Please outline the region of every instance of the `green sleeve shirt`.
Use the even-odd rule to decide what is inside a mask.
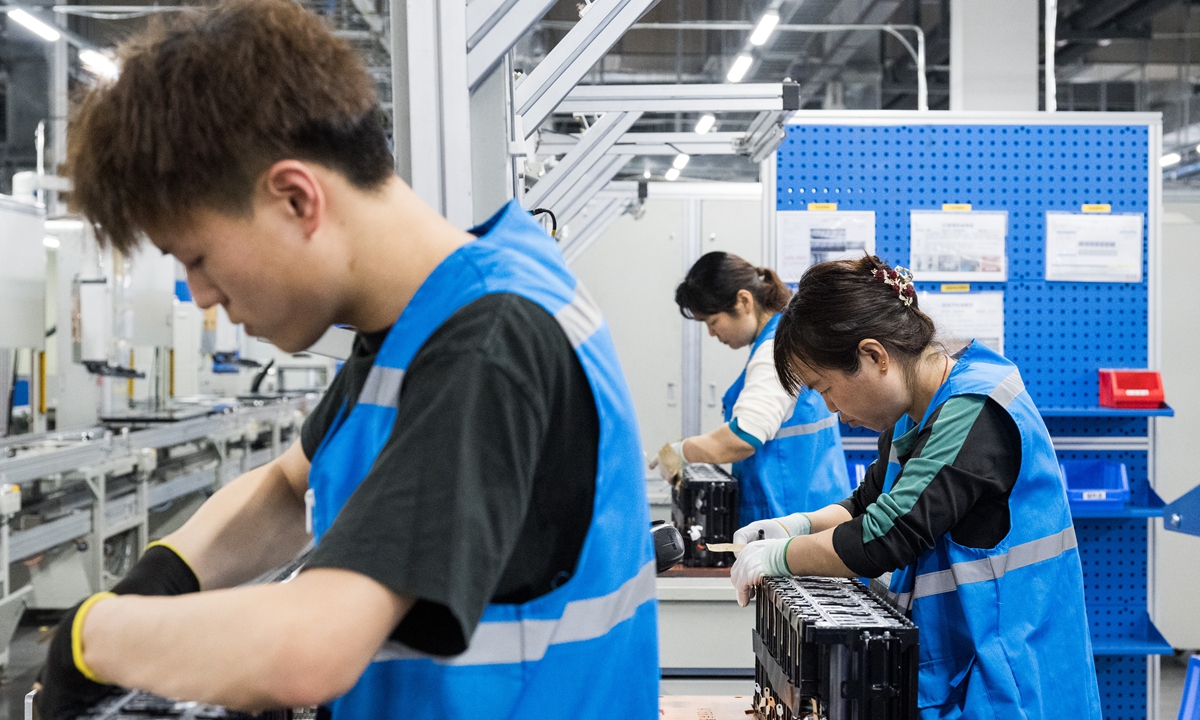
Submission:
[[[869,468],[861,486],[842,504],[854,518],[835,529],[833,539],[834,550],[849,569],[865,577],[876,577],[909,565],[948,532],[954,541],[967,547],[992,548],[1009,533],[1008,498],[1019,474],[1021,459],[1020,435],[1014,421],[1000,405],[981,395],[954,396],[935,409],[924,429],[914,427],[893,442],[903,470],[888,493],[883,492],[887,461],[893,449],[892,430],[880,434],[878,458]]]

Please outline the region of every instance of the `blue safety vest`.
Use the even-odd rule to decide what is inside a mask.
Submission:
[[[748,459],[732,464],[733,474],[739,481],[739,527],[763,519],[780,517],[797,512],[813,511],[846,499],[852,492],[837,416],[830,413],[820,395],[808,388],[798,395],[793,412],[773,438],[764,443]],[[745,385],[746,374],[745,369],[723,396],[724,421],[730,423],[735,404]],[[781,316],[776,313],[755,337],[750,353],[751,358],[763,343],[774,338]]]
[[[947,532],[912,565],[871,583],[907,612],[920,629],[919,707],[924,720],[959,718],[1052,718],[1067,714],[1078,720],[1101,720],[1101,711],[1086,611],[1081,564],[1063,479],[1048,432],[1014,364],[976,341],[971,343],[934,396],[921,423],[922,429],[938,406],[955,395],[989,396],[1011,415],[1021,435],[1021,469],[1008,501],[1011,525],[1008,535],[991,550],[959,546]],[[882,490],[889,492],[902,471],[894,444]],[[894,430],[894,441],[914,426],[906,415]]]
[[[488,293],[511,293],[527,298],[552,313],[571,342],[589,380],[601,425],[593,515],[574,574],[561,587],[524,604],[488,604],[464,654],[433,659],[392,641],[385,645],[351,691],[331,704],[334,720],[440,719],[485,716],[489,718],[657,718],[658,666],[654,561],[639,432],[632,402],[606,325],[597,307],[566,265],[557,246],[520,206],[512,201],[473,233],[479,236],[450,255],[426,279],[388,333],[353,410],[341,411],[314,455],[309,476],[314,536],[318,542],[373,464],[393,429],[404,372],[427,339],[457,310]]]

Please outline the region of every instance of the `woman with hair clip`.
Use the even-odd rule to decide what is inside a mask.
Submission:
[[[775,371],[773,349],[779,313],[787,303],[791,292],[772,270],[753,266],[738,256],[723,252],[711,252],[698,259],[676,290],[676,301],[684,317],[704,322],[710,335],[734,349],[751,347],[747,367],[723,396],[724,424],[711,432],[665,445],[651,465],[658,467],[669,482],[684,465],[694,462],[733,463],[733,473],[739,480],[739,525],[769,518],[781,518],[787,527],[802,527],[808,522],[802,511],[814,510],[845,498],[851,490],[837,420],[816,393],[805,392],[796,397],[784,390]]]
[[[860,260],[823,263],[808,269],[780,321],[773,353],[782,384],[790,391],[816,390],[844,422],[881,431],[877,458],[851,497],[810,514],[811,526],[803,533],[782,530],[778,522],[755,523],[737,532],[741,542],[750,540],[730,572],[741,604],[746,606],[762,577],[800,575],[877,578],[871,585],[908,614],[920,629],[919,707],[923,718],[1047,718],[1070,712],[1088,720],[1101,718],[1084,595],[1081,565],[1063,480],[1049,434],[1014,364],[976,341],[952,356],[934,341],[934,324],[919,308],[910,273],[871,256]]]

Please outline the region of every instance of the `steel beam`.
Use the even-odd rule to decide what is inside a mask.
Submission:
[[[515,114],[522,117],[522,126],[525,137],[531,136],[541,124],[586,74],[615,44],[623,35],[657,0],[594,0],[580,20],[533,71],[516,86],[514,98]]]
[[[708,155],[735,154],[734,143],[746,135],[742,132],[711,132],[701,135],[692,132],[662,133],[651,132],[639,133],[624,133],[608,151],[609,154],[629,154],[638,156],[655,155]],[[539,155],[563,155],[571,151],[579,141],[579,136],[559,133],[541,133],[537,147]]]
[[[542,18],[553,4],[555,0],[474,0],[466,5],[468,83],[473,91],[510,49],[536,22]]]
[[[571,265],[625,212],[637,193],[628,193],[620,197],[596,197],[589,205],[587,209],[586,225],[579,229],[579,233],[569,240],[562,250],[565,261]]]
[[[592,85],[575,87],[558,106],[557,112],[590,114],[614,111],[669,112],[746,112],[798,110],[800,106],[799,85],[792,83],[763,83],[757,84],[639,85]]]
[[[612,112],[604,115],[586,132],[572,151],[567,153],[523,198],[524,207],[531,209],[538,207],[554,207],[569,192],[581,182],[589,178],[596,165],[601,162],[611,146],[624,135],[640,116],[641,112]]]
[[[571,189],[565,193],[552,209],[559,214],[560,222],[568,224],[577,218],[590,202],[634,156],[630,155],[608,155]]]

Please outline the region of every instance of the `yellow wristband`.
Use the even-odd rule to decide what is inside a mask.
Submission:
[[[93,595],[84,601],[76,612],[71,629],[71,637],[72,653],[75,666],[87,679],[97,683],[106,684],[85,662],[83,652],[82,629],[87,614],[98,601],[117,596],[112,592],[101,592]]]
[[[143,553],[153,547],[158,546],[164,547],[177,555],[192,572],[196,579],[197,586],[201,586],[200,577],[195,569],[180,550],[171,544],[161,540],[150,542],[144,549]]]

